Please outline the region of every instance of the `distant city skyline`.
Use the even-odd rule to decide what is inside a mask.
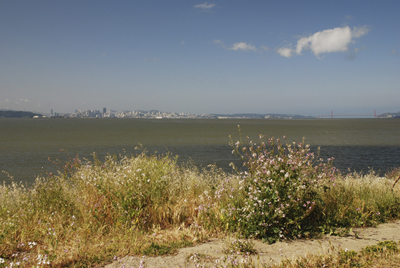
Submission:
[[[400,20],[398,16],[400,2],[396,0],[378,1],[345,0],[329,1],[306,0],[302,1],[287,0],[243,1],[238,0],[196,1],[162,0],[138,1],[81,1],[21,0],[17,1],[2,1],[0,11],[0,30],[2,34],[0,45],[0,109],[31,111],[48,114],[52,110],[58,113],[71,113],[75,110],[101,110],[105,107],[120,111],[149,110],[197,114],[232,114],[241,113],[278,114],[297,114],[311,116],[329,115],[332,110],[337,114],[351,115],[393,112],[400,112]]]
[[[43,115],[52,116],[82,117],[114,117],[121,118],[128,117],[135,118],[148,117],[154,118],[158,117],[167,118],[215,118],[220,117],[222,118],[226,116],[231,117],[246,117],[253,118],[257,117],[270,118],[366,118],[391,117],[391,115],[400,116],[400,111],[396,112],[383,112],[379,113],[375,110],[362,114],[346,114],[331,110],[331,112],[314,116],[300,114],[278,113],[235,113],[229,114],[207,113],[198,114],[190,113],[180,113],[168,111],[162,111],[155,109],[146,111],[144,110],[115,110],[104,107],[102,109],[88,110],[79,110],[77,109],[73,112],[64,113],[54,112],[52,108],[50,113],[42,113]]]
[[[280,118],[289,119],[312,118],[391,118],[400,118],[400,111],[396,112],[386,112],[378,114],[376,110],[368,114],[338,114],[331,110],[330,114],[324,114],[316,116],[312,116],[299,114],[288,114],[266,113],[258,114],[260,113],[247,113],[225,114],[202,114],[182,113],[154,110],[145,111],[141,110],[123,110],[121,111],[108,109],[104,107],[102,110],[75,110],[75,112],[69,113],[62,113],[54,112],[52,108],[50,113],[42,113],[43,116],[48,117],[59,117],[82,118],[88,117],[99,118],[154,118],[158,119],[171,118],[217,118],[221,119],[228,118],[256,118],[275,119]],[[20,111],[0,109],[0,114],[9,111],[9,114],[21,114],[25,117],[28,112],[33,116],[41,113],[30,111]]]
[[[329,117],[334,118],[334,117],[349,118],[377,117],[386,114],[396,114],[400,113],[400,111],[394,112],[380,111],[379,113],[375,110],[367,111],[366,113],[358,114],[345,114],[340,111],[336,111],[332,110],[321,114],[315,115],[298,114],[286,113],[204,113],[200,114],[180,112],[166,111],[162,111],[157,109],[145,110],[117,110],[109,108],[104,107],[97,109],[82,109],[84,110],[76,109],[74,111],[66,112],[59,112],[52,109],[48,112],[42,112],[27,110],[21,110],[21,111],[37,113],[42,114],[48,116],[69,116],[75,117],[74,114],[84,114],[88,115],[88,113],[97,114],[103,115],[107,113],[110,118],[110,114],[137,113],[145,113],[152,114],[156,112],[159,113],[180,115],[191,116],[195,115],[198,116],[206,116],[227,115],[231,116],[238,115],[276,115],[295,116],[306,117],[327,118]],[[11,109],[1,109],[0,107],[0,111],[3,110],[18,111]],[[95,116],[86,116],[89,117],[97,117]]]

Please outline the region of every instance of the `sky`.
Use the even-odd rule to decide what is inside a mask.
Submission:
[[[350,115],[369,115],[400,111],[400,0],[375,1],[369,0],[247,0],[198,1],[194,0],[95,0],[0,0],[0,109],[8,109],[50,113],[51,109],[60,113],[71,113],[77,110],[101,110],[105,108],[115,110],[158,110],[169,112],[202,114],[271,113],[302,114],[314,116],[335,114]]]

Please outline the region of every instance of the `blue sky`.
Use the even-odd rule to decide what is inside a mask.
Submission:
[[[168,112],[207,113],[289,113],[316,116],[330,114],[331,109],[336,114],[368,114],[400,111],[400,1],[340,0],[291,1],[283,0],[248,1],[230,0],[211,1],[179,0],[107,1],[73,0],[63,1],[47,0],[27,1],[2,0],[0,5],[0,108],[48,113],[52,110],[62,113],[73,112],[77,109],[149,110],[156,109]]]

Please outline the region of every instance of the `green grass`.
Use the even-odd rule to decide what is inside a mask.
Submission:
[[[105,160],[81,161],[77,156],[61,163],[60,173],[38,178],[34,184],[28,187],[20,183],[2,184],[0,190],[0,267],[18,264],[23,267],[39,266],[46,267],[89,267],[98,266],[125,255],[161,255],[174,253],[178,248],[196,244],[213,236],[222,237],[234,233],[249,237],[261,237],[257,223],[268,223],[271,230],[281,228],[270,242],[298,237],[316,236],[325,233],[341,234],[353,227],[370,226],[400,217],[400,185],[392,186],[399,175],[399,169],[395,170],[387,177],[379,178],[372,173],[364,176],[356,174],[344,176],[339,173],[329,173],[331,167],[312,161],[293,173],[288,158],[280,162],[279,172],[272,179],[276,182],[289,178],[292,183],[301,179],[303,190],[298,192],[286,182],[274,188],[278,195],[259,195],[257,200],[254,190],[259,186],[253,180],[260,177],[255,159],[247,159],[249,173],[228,174],[213,166],[201,171],[192,165],[178,166],[176,158],[169,155],[159,156],[142,154],[132,156],[108,156]],[[273,208],[267,207],[247,213],[246,209],[251,202],[266,205],[272,198],[276,201]],[[312,208],[294,210],[297,201],[289,201],[291,194]],[[251,252],[251,245],[245,240],[237,240],[236,246],[242,247],[241,251]],[[297,166],[307,154],[295,153]],[[265,155],[266,158],[282,157],[288,153],[282,151],[280,156]],[[283,223],[272,225],[272,220]],[[283,212],[273,213],[279,207]],[[280,206],[285,197],[285,207]],[[318,177],[328,173],[333,175]],[[308,183],[312,180],[319,183]]]

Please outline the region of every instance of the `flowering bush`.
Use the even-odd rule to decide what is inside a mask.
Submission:
[[[234,168],[238,173],[239,189],[228,188],[226,183],[219,186],[216,192],[216,199],[220,200],[222,208],[220,217],[222,225],[226,225],[229,229],[238,231],[247,237],[254,237],[263,238],[271,243],[277,240],[303,236],[308,234],[316,228],[322,219],[320,193],[333,185],[335,170],[332,166],[332,158],[325,163],[321,160],[316,160],[315,154],[310,151],[310,146],[303,143],[295,143],[283,145],[280,140],[260,135],[260,144],[258,145],[247,139],[247,143],[231,141],[233,152],[241,158],[246,171],[240,171],[232,164]]]

